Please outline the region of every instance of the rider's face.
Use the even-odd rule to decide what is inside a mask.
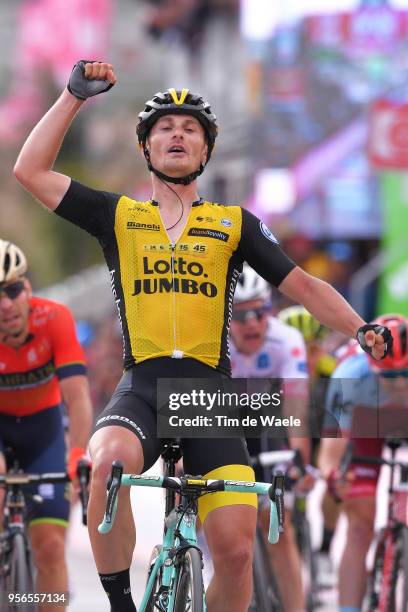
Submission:
[[[15,281],[5,283],[0,286],[0,341],[4,338],[11,336],[15,337],[19,336],[28,330],[28,319],[30,307],[29,302],[31,294],[31,287],[28,279],[20,279]]]
[[[162,117],[153,125],[146,143],[153,167],[165,174],[176,177],[184,176],[198,169],[201,163],[206,163],[207,147],[204,129],[198,120],[189,115],[170,114]]]
[[[264,300],[253,300],[234,305],[231,326],[231,332],[232,338],[237,349],[244,354],[252,354],[258,351],[263,344],[268,324],[268,316]]]

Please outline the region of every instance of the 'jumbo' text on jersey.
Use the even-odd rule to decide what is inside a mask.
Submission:
[[[16,349],[0,342],[0,413],[18,416],[27,416],[55,406],[61,403],[61,396],[58,381],[67,377],[86,374],[84,354],[76,336],[74,320],[70,312],[65,306],[46,299],[34,297],[30,299],[29,334],[24,344]]]
[[[295,265],[282,251],[270,230],[254,216],[240,207],[220,205],[201,200],[193,203],[185,228],[175,244],[171,243],[162,222],[158,204],[152,201],[140,202],[125,196],[94,190],[73,181],[55,212],[86,230],[97,238],[103,248],[110,275],[111,284],[121,321],[124,340],[124,364],[126,368],[148,359],[165,356],[193,358],[229,374],[228,335],[234,291],[244,259],[269,282],[279,285]]]

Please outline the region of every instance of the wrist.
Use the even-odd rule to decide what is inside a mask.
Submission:
[[[360,324],[356,327],[354,327],[354,334],[353,336],[356,340],[359,330],[367,324],[366,322],[362,320]]]
[[[84,448],[80,447],[71,447],[68,453],[67,468],[67,472],[69,476],[71,481],[73,481],[76,479],[77,475],[78,462],[86,456],[86,452]]]
[[[86,451],[85,448],[78,446],[74,446],[76,447],[71,447],[68,452],[69,454],[69,458],[76,458],[80,459],[82,456],[86,455]]]
[[[84,102],[86,102],[86,99],[81,99],[77,97],[71,92],[69,91],[68,86],[66,86],[61,95],[61,99],[65,100],[64,101],[72,106],[77,109],[81,107]]]

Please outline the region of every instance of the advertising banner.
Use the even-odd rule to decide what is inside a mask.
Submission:
[[[377,169],[408,169],[408,104],[386,99],[379,99],[371,107],[369,118],[368,156],[371,163]]]
[[[382,249],[384,253],[385,266],[380,279],[378,307],[378,314],[389,313],[400,313],[408,316],[408,241],[407,237],[408,227],[408,171],[404,172],[384,172],[380,178],[383,204],[383,226]]]

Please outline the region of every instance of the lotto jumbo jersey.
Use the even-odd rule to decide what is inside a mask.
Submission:
[[[172,244],[162,222],[158,203],[153,201],[139,202],[126,196],[94,190],[73,181],[55,212],[96,236],[102,247],[109,270],[111,285],[122,326],[124,341],[124,367],[128,368],[147,359],[168,356],[176,358],[194,358],[225,373],[229,373],[228,336],[235,286],[245,260],[270,282],[278,286],[295,265],[282,251],[272,233],[259,219],[237,206],[225,206],[202,200],[193,203],[185,228],[176,243]]]
[[[70,311],[63,305],[41,298],[34,297],[30,299],[29,334],[24,344],[16,349],[0,342],[0,413],[18,416],[27,416],[57,405],[61,403],[61,396],[58,381],[67,377],[86,373],[84,354],[76,336],[74,321]]]

